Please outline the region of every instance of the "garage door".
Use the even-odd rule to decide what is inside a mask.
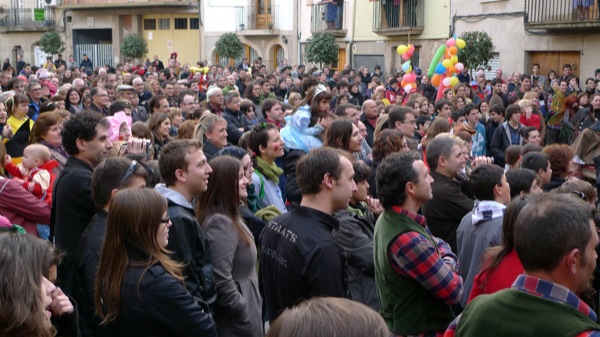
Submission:
[[[375,66],[378,65],[384,69],[384,55],[357,55],[355,54],[353,58],[353,62],[352,66],[357,72],[362,65],[368,67],[370,73],[373,73]]]

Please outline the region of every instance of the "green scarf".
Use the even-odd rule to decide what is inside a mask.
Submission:
[[[264,175],[268,179],[272,181],[277,185],[279,184],[279,176],[285,172],[274,163],[273,164],[269,164],[260,157],[256,156],[256,162],[258,171]]]

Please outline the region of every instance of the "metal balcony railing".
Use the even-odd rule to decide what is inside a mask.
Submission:
[[[240,32],[247,30],[279,30],[279,5],[273,5],[266,8],[256,8],[252,6],[235,6],[235,25],[234,29]]]
[[[343,1],[336,4],[330,3],[320,5],[318,4],[312,6],[311,15],[311,32],[313,33],[327,31],[331,32],[336,36],[345,36],[347,31],[345,19],[346,5]]]
[[[385,36],[408,34],[408,33],[415,34],[422,32],[424,25],[424,0],[401,0],[399,4],[395,4],[395,0],[380,0],[373,3],[373,31],[380,35],[387,35]]]
[[[40,8],[19,8],[17,9],[6,9],[4,13],[4,17],[0,19],[0,27],[19,29],[33,29],[37,28],[42,29],[46,28],[48,29],[55,26],[54,16],[51,8],[42,8],[44,13],[44,18],[38,17],[36,21],[35,10]]]
[[[525,12],[524,25],[527,30],[532,30],[572,34],[578,34],[583,32],[596,33],[600,27],[600,6],[597,1],[581,0],[524,0]],[[588,4],[591,5],[583,7]]]
[[[598,20],[600,19],[598,5],[596,1],[582,0],[525,0],[526,23],[532,24],[571,23],[575,23]],[[591,4],[591,6],[584,7],[584,4]]]

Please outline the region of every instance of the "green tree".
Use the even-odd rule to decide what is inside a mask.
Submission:
[[[462,62],[469,70],[471,74],[473,70],[480,66],[487,68],[489,63],[494,58],[494,46],[491,37],[485,32],[472,31],[474,32],[464,32],[458,37],[464,40],[466,44],[465,48],[459,50],[458,54],[459,62]]]
[[[243,49],[243,44],[235,33],[226,33],[220,37],[217,41],[215,45],[215,52],[221,57],[226,57],[232,59],[238,58],[242,55]]]
[[[143,58],[148,52],[148,47],[147,43],[144,38],[137,34],[133,33],[126,36],[120,46],[121,54],[126,58],[134,59]]]
[[[310,62],[315,63],[319,63],[321,69],[323,64],[330,64],[336,62],[338,59],[339,48],[335,40],[334,35],[329,32],[317,32],[312,35],[312,37],[307,40],[305,51],[306,59]]]
[[[62,53],[65,49],[64,47],[64,43],[61,38],[59,34],[55,32],[47,32],[42,35],[38,43],[39,46],[44,53],[51,55]]]

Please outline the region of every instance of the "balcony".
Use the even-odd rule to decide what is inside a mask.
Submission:
[[[342,1],[338,6],[328,3],[320,5],[313,5],[311,13],[311,33],[314,33],[327,31],[338,37],[345,37],[347,33],[345,18],[345,13],[346,5]]]
[[[245,36],[273,36],[280,35],[279,16],[279,6],[274,5],[263,8],[264,7],[238,6],[235,7],[235,29],[238,35]]]
[[[155,1],[151,0],[62,0],[62,7],[74,10],[103,9],[139,8],[140,7],[153,7],[170,8],[179,7],[177,8],[186,7],[198,7],[198,1],[188,0],[159,0]]]
[[[380,0],[373,3],[373,32],[381,36],[397,36],[413,34],[417,35],[422,33],[424,29],[424,0],[401,0],[399,4],[395,4],[395,0]]]
[[[575,0],[525,0],[525,15],[524,24],[526,29],[533,30],[538,30],[550,32],[570,33],[597,32],[600,27],[600,20],[599,9],[596,1],[591,2],[592,6],[584,8],[580,8],[574,7]]]
[[[32,32],[42,32],[54,30],[55,24],[53,12],[51,8],[20,8],[18,9],[6,9],[3,14],[3,18],[0,18],[0,33],[25,31]]]

